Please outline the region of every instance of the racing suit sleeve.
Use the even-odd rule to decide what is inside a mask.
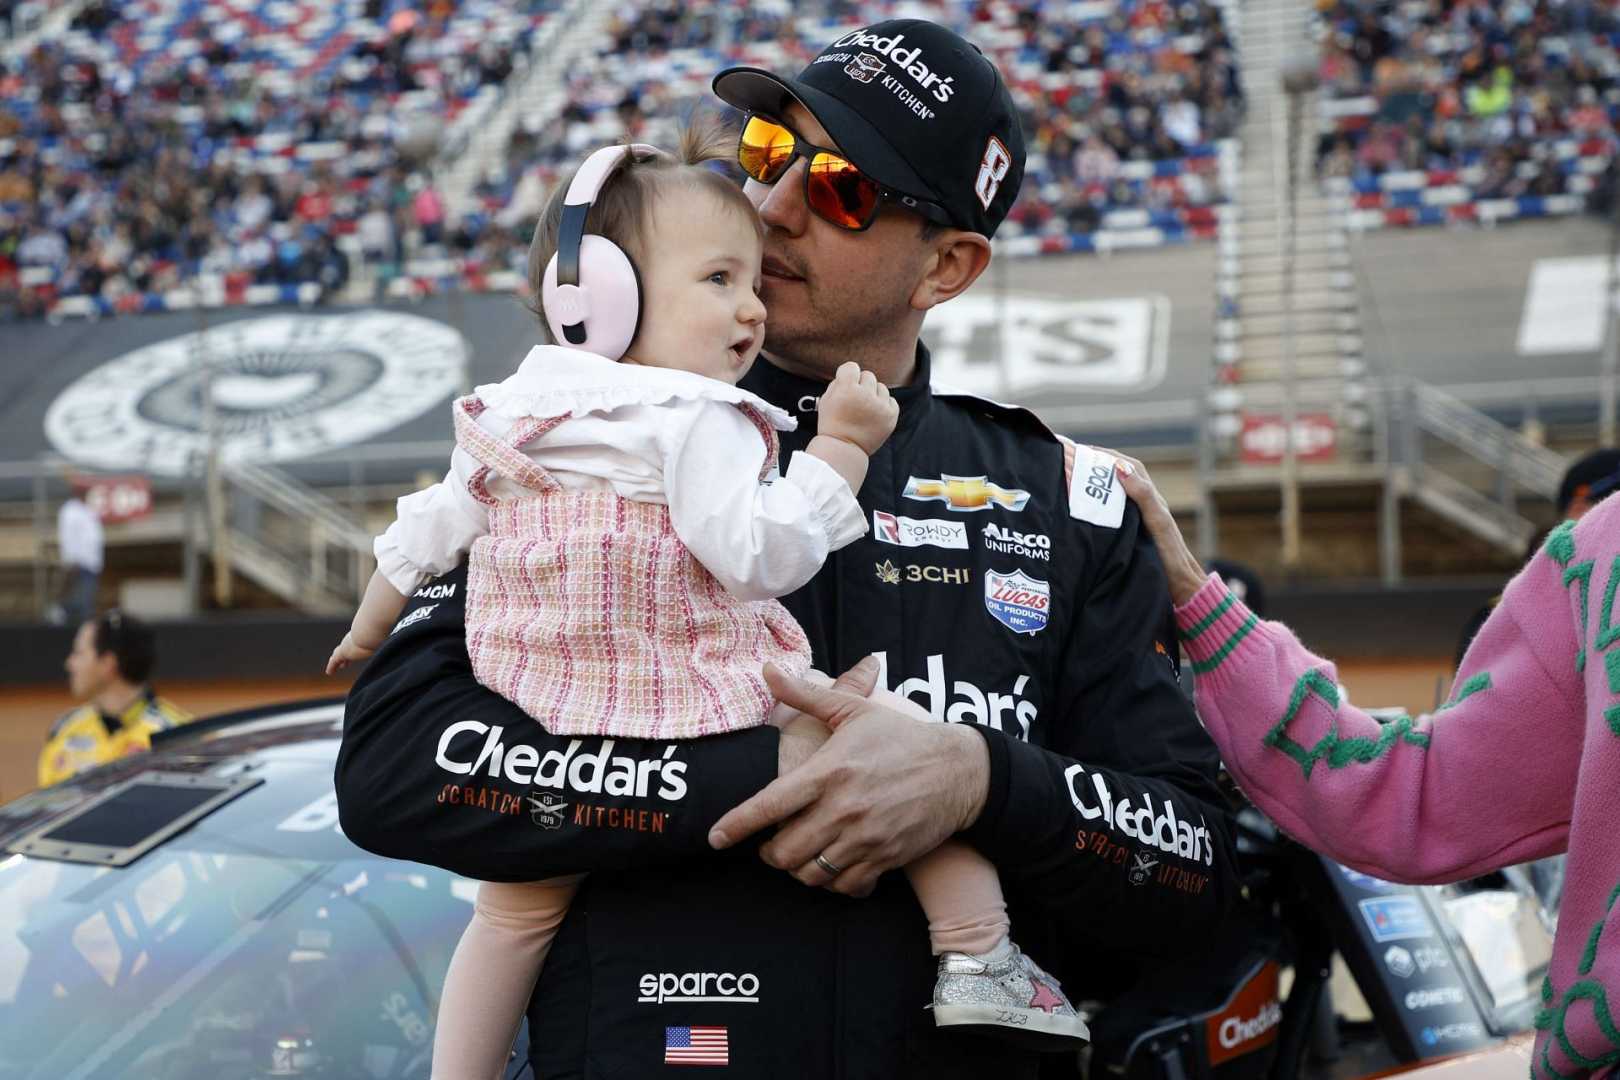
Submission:
[[[350,689],[334,779],[342,830],[354,843],[374,854],[432,864],[478,880],[520,882],[570,873],[678,862],[700,855],[715,857],[706,836],[722,814],[776,778],[778,731],[768,726],[699,740],[668,742],[551,735],[519,708],[476,681],[466,652],[464,623],[465,563],[412,596],[399,623]]]
[[[739,408],[727,403],[703,401],[682,406],[693,416],[663,439],[665,489],[673,528],[684,544],[729,592],[744,600],[767,600],[785,595],[806,584],[820,569],[830,553],[865,534],[865,517],[847,483],[832,468],[811,454],[795,453],[786,472],[772,483],[761,483],[760,472],[766,461],[766,446],[752,422]]]
[[[1045,749],[979,726],[989,746],[991,775],[984,810],[964,836],[988,855],[1005,876],[1055,911],[1068,937],[1081,944],[1159,954],[1207,936],[1220,925],[1239,891],[1228,808],[1215,782],[1220,761],[1178,680],[1178,660],[1167,579],[1133,504],[1116,530],[1090,529],[1093,569],[1069,600],[1075,606],[1059,661],[1052,745]],[[1076,523],[1070,541],[1082,549],[1089,531]]]

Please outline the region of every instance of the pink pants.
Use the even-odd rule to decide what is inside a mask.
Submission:
[[[454,954],[445,981],[433,1052],[432,1080],[490,1080],[501,1075],[548,949],[584,875],[577,875],[524,884],[480,884],[474,915]],[[1007,935],[1009,927],[999,878],[992,864],[968,845],[951,840],[905,867],[927,919],[933,952],[983,953],[992,949]]]

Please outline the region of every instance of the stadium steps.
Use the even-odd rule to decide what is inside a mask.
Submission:
[[[91,0],[61,0],[38,18],[32,26],[13,26],[13,36],[0,47],[0,60],[7,61],[26,57],[42,42],[59,37],[68,30],[74,20]],[[19,10],[12,15],[12,19],[21,20],[24,12]]]
[[[506,145],[520,121],[531,126],[551,124],[567,102],[566,79],[576,60],[600,48],[606,28],[616,14],[616,5],[590,0],[572,0],[541,27],[541,34],[522,65],[516,68],[502,89],[502,97],[485,122],[467,136],[441,148],[434,169],[436,182],[443,193],[452,219],[479,208],[473,192],[481,179],[495,171],[503,172]]]

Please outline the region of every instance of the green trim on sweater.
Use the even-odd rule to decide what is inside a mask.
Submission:
[[[1205,661],[1193,663],[1194,674],[1204,674],[1217,668],[1253,629],[1258,623],[1258,617],[1251,612],[1245,621],[1225,644]]]
[[[1181,632],[1181,636],[1184,641],[1191,641],[1202,635],[1223,614],[1236,603],[1236,596],[1229,593],[1214,609],[1192,626]]]
[[[1428,733],[1414,730],[1414,719],[1405,713],[1382,725],[1377,739],[1363,737],[1343,738],[1338,734],[1336,714],[1341,702],[1337,686],[1321,669],[1310,669],[1297,680],[1286,713],[1263,739],[1263,744],[1287,754],[1299,764],[1307,781],[1317,762],[1325,760],[1331,770],[1354,764],[1367,764],[1383,756],[1399,741],[1427,749],[1430,741]],[[1311,696],[1319,698],[1333,709],[1335,717],[1328,730],[1314,746],[1308,748],[1288,736],[1287,731]],[[1470,693],[1486,687],[1475,687]]]

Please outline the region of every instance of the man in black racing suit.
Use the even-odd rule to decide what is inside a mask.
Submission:
[[[784,601],[808,633],[818,668],[837,673],[876,653],[884,680],[945,724],[896,723],[894,713],[851,720],[807,760],[771,727],[683,743],[555,737],[473,678],[464,643],[465,566],[422,588],[352,690],[336,776],[344,832],[363,847],[486,880],[519,881],[590,871],[544,967],[530,1011],[531,1059],[540,1078],[642,1077],[665,1069],[665,1047],[687,1027],[723,1028],[730,1075],[765,1078],[1022,1077],[1074,1075],[1073,1058],[1038,1059],[1004,1043],[936,1029],[926,1007],[934,975],[923,916],[902,874],[885,874],[957,830],[1000,868],[1017,942],[1060,978],[1073,1000],[1105,998],[1131,985],[1145,961],[1194,955],[1220,926],[1237,888],[1230,826],[1214,779],[1218,761],[1177,682],[1177,655],[1163,571],[1104,454],[1057,439],[1032,413],[932,387],[919,331],[926,308],[960,294],[985,268],[992,233],[1015,197],[1024,157],[1015,113],[993,65],[948,30],[912,20],[881,24],[835,42],[797,79],[715,80],[722,98],[787,125],[798,140],[839,151],[886,182],[885,206],[864,232],[838,227],[810,202],[804,162],[750,191],[767,227],[765,300],[770,311],[769,353],[742,385],[799,416],[799,431],[783,435],[783,458],[815,434],[814,402],[839,361],[854,358],[891,386],[901,414],[858,496],[873,531],[832,556],[813,582]],[[879,56],[903,57],[911,83],[954,86],[955,112],[866,79]],[[709,830],[729,809],[754,797],[726,822],[730,838],[780,818],[790,820],[760,854],[714,856]],[[920,226],[915,205],[892,192],[930,190],[955,227]],[[938,185],[893,175],[895,150]],[[834,878],[810,861],[817,852],[845,871]],[[872,124],[885,124],[887,151],[873,146]]]

